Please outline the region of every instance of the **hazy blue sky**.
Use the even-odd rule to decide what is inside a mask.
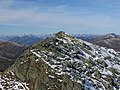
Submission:
[[[68,33],[79,33],[98,34],[103,34],[113,32],[119,34],[120,32],[120,0],[0,0],[0,34],[15,34],[30,33],[34,34],[39,33],[49,33],[56,32],[61,31],[59,30],[65,31]]]

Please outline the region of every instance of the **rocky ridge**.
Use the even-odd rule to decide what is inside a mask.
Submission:
[[[16,90],[16,88],[19,90],[119,90],[120,88],[120,53],[116,52],[112,49],[110,49],[102,47],[80,40],[77,39],[69,35],[64,32],[60,32],[56,34],[54,38],[48,38],[33,45],[24,52],[17,60],[14,65],[13,65],[3,73],[1,74],[0,87],[4,90]]]

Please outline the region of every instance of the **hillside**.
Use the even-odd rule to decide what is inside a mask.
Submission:
[[[113,33],[109,33],[111,34],[101,35],[103,36],[98,36],[91,41],[91,43],[104,47],[111,48],[115,50],[115,51],[119,51],[120,53],[120,36],[117,35]]]
[[[5,42],[1,41],[0,44],[0,71],[4,71],[5,70],[14,63],[15,59],[17,59],[25,49],[25,46],[20,45],[15,43],[9,42]]]
[[[59,32],[52,38],[48,38],[33,45],[24,52],[17,60],[14,65],[1,74],[0,85],[1,89],[4,90],[34,90],[119,90],[120,88],[120,54],[111,49],[104,48],[81,40],[79,40],[69,35],[64,32]]]

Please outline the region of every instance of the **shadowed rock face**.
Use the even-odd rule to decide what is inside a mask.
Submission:
[[[24,50],[25,48],[25,46],[22,46],[14,43],[8,42],[0,42],[0,71],[4,71],[5,70],[14,63],[15,59],[17,59],[21,54]]]
[[[69,35],[64,32],[58,32],[54,38],[48,38],[33,45],[26,50],[16,61],[14,65],[13,65],[3,73],[2,74],[0,82],[1,88],[10,89],[18,89],[22,88],[22,90],[112,90],[116,90],[120,89],[120,71],[118,67],[120,67],[119,62],[120,64],[120,55],[112,49],[109,49],[94,45],[87,42],[81,40],[77,40],[77,39]]]
[[[116,51],[120,51],[120,36],[117,35],[113,33],[109,34],[101,36],[96,37],[93,41],[90,42],[100,46],[114,49]]]

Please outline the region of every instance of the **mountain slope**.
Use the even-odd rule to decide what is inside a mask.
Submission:
[[[119,90],[120,88],[120,54],[116,52],[112,49],[109,49],[97,46],[86,42],[81,40],[78,40],[71,36],[62,32],[58,32],[54,38],[47,38],[47,39],[37,43],[32,46],[26,50],[26,52],[20,56],[13,66],[7,70],[2,74],[0,82],[1,84],[1,88],[5,88],[5,90],[9,89],[13,89],[26,90]]]
[[[108,34],[100,36],[97,37],[92,40],[91,43],[93,43],[100,46],[114,49],[116,51],[120,51],[120,36],[117,35],[113,33],[109,33],[111,34]]]
[[[0,71],[2,71],[6,70],[9,66],[13,64],[14,60],[18,58],[21,53],[25,50],[25,47],[21,45],[15,44],[17,43],[5,42],[1,41],[0,44]]]

